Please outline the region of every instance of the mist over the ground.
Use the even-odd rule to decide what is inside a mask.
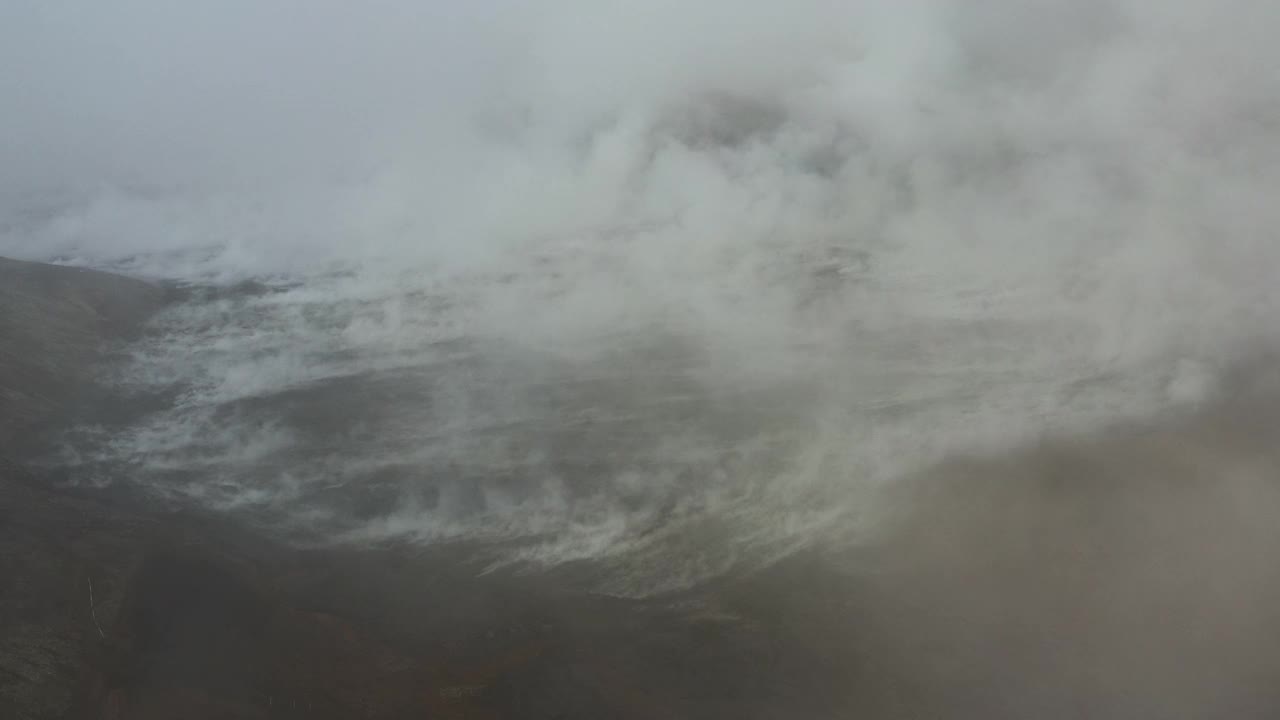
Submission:
[[[540,243],[629,246],[632,273],[684,271],[697,281],[719,261],[744,271],[767,250],[909,251],[918,274],[939,270],[991,280],[1075,261],[1081,277],[1191,292],[1190,263],[1206,275],[1256,264],[1268,225],[1277,55],[1270,42],[1277,11],[1260,2],[944,2],[647,2],[450,3],[230,2],[199,9],[138,0],[114,4],[17,1],[3,8],[4,188],[7,252],[101,262],[140,254],[204,250],[202,266],[154,269],[252,275],[379,258],[448,261]]]
[[[112,269],[191,285],[188,298],[163,316],[124,378],[143,391],[171,394],[175,405],[129,428],[86,429],[68,451],[90,479],[117,476],[119,467],[160,494],[258,514],[312,538],[522,538],[515,558],[549,562],[625,555],[629,592],[680,585],[745,560],[768,559],[825,538],[857,535],[866,515],[862,492],[955,452],[998,448],[1209,403],[1231,362],[1275,340],[1280,126],[1280,52],[1272,43],[1280,8],[1251,0],[708,2],[225,2],[212,5],[14,1],[0,9],[0,254]]]

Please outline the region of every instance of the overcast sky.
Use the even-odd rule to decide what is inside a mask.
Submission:
[[[0,15],[0,252],[28,257],[70,254],[92,261],[137,252],[215,246],[225,267],[241,272],[288,270],[315,258],[400,257],[471,260],[532,238],[582,237],[603,228],[662,225],[636,263],[659,263],[674,252],[711,259],[752,243],[891,242],[917,249],[905,256],[990,266],[992,256],[1058,257],[1098,248],[1175,266],[1196,266],[1207,251],[1227,265],[1254,266],[1278,223],[1276,155],[1280,5],[1262,0],[986,0],[794,0],[786,3],[755,0],[337,1],[8,0]]]

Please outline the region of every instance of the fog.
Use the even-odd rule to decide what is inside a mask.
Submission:
[[[585,697],[583,668],[606,656],[595,692],[637,689],[616,699],[727,700],[796,717],[1275,717],[1277,568],[1280,267],[1280,4],[1258,0],[597,0],[97,2],[0,1],[0,255],[122,272],[164,283],[172,300],[102,374],[122,400],[52,440],[50,479],[167,509],[211,513],[307,549],[370,550],[353,563],[390,561],[395,607],[449,625],[471,590],[435,595],[440,578],[515,578],[563,597],[608,597],[616,632],[589,612],[522,681]],[[504,603],[477,615],[478,649],[526,620]],[[464,571],[413,577],[413,559],[435,553]],[[645,646],[636,618],[681,618]]]
[[[954,453],[998,450],[1039,438],[1192,409],[1213,399],[1221,374],[1238,357],[1275,340],[1280,117],[1274,4],[1177,0],[825,2],[368,2],[80,3],[13,1],[0,9],[0,254],[105,268],[203,288],[163,316],[123,377],[137,388],[175,393],[177,405],[127,429],[87,429],[77,463],[129,463],[131,475],[165,495],[226,507],[288,514],[287,526],[345,538],[536,537],[517,557],[550,561],[626,554],[629,592],[681,584],[749,558],[774,558],[821,537],[859,535],[869,504],[862,492]],[[351,488],[377,486],[390,495],[352,512]],[[690,567],[662,564],[675,543]]]
[[[1260,2],[864,2],[539,3],[378,2],[358,9],[342,2],[226,2],[205,9],[142,1],[101,4],[16,1],[2,9],[4,251],[34,258],[59,254],[99,262],[142,252],[217,247],[214,269],[229,273],[297,272],[306,262],[489,256],[510,245],[577,235],[588,244],[626,228],[641,235],[634,250],[663,274],[685,268],[699,281],[722,252],[747,265],[762,243],[799,251],[820,242],[910,251],[918,272],[967,270],[985,280],[1074,261],[1088,280],[1143,285],[1135,294],[1207,292],[1207,280],[1190,280],[1189,266],[1225,274],[1255,263],[1269,222],[1276,54],[1269,46],[1277,11]]]

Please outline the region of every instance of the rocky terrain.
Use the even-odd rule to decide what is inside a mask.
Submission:
[[[1044,718],[1268,718],[1280,713],[1280,475],[1280,417],[1263,361],[1242,375],[1218,406],[1188,416],[1030,448],[1004,457],[958,459],[896,486],[884,496],[879,528],[859,549],[802,551],[770,568],[641,602],[582,591],[587,566],[534,575],[484,573],[464,547],[388,545],[314,549],[288,547],[225,516],[155,505],[132,491],[71,486],[43,457],[58,428],[88,418],[100,423],[131,411],[93,378],[170,293],[146,283],[80,270],[0,260],[0,717],[124,719],[219,718]]]
[[[56,429],[78,420],[128,411],[94,380],[95,374],[168,296],[164,289],[96,272],[0,260],[0,378],[3,463],[0,467],[0,642],[0,716],[18,718],[398,718],[767,716],[771,652],[765,636],[702,601],[646,604],[557,589],[550,581],[487,575],[461,561],[461,548],[308,550],[288,549],[225,518],[156,508],[127,492],[66,487],[55,467],[36,462]]]

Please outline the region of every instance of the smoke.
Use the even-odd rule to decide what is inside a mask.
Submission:
[[[808,539],[816,525],[846,525],[847,489],[888,479],[954,451],[1007,444],[1204,402],[1239,348],[1273,340],[1280,225],[1275,28],[1280,9],[1254,0],[1011,1],[591,2],[225,2],[199,8],[145,0],[103,4],[15,1],[0,7],[0,253],[221,286],[168,313],[131,372],[133,383],[175,391],[179,405],[112,440],[110,457],[141,465],[165,455],[153,485],[223,505],[307,505],[307,524],[338,506],[369,506],[333,531],[375,537],[484,527],[547,539],[524,555],[557,558],[651,550],[671,524],[695,523],[710,568]],[[392,476],[392,501],[354,501],[334,488],[375,485]],[[225,473],[212,485],[192,469],[213,464]]]
[[[1276,12],[1264,3],[1130,2],[805,2],[599,3],[414,3],[386,0],[356,9],[345,3],[231,2],[199,9],[136,0],[107,6],[70,2],[8,2],[3,12],[6,130],[0,152],[6,216],[5,251],[30,256],[68,255],[99,262],[144,252],[209,249],[215,269],[231,273],[296,272],[310,261],[468,257],[547,238],[642,231],[637,254],[663,271],[757,251],[767,241],[806,248],[820,242],[874,247],[876,241],[910,245],[941,269],[962,255],[988,279],[993,254],[1020,268],[1129,248],[1144,262],[1207,250],[1236,259],[1267,225],[1275,64],[1267,30]]]
[[[1229,400],[1183,421],[1141,424],[1087,437],[1044,443],[995,457],[958,458],[895,484],[888,494],[874,542],[847,556],[835,556],[823,576],[794,574],[771,587],[759,582],[752,597],[784,597],[806,643],[840,668],[832,677],[848,690],[849,706],[870,717],[1071,717],[1083,711],[1094,717],[1267,717],[1275,714],[1277,655],[1273,642],[1280,578],[1271,559],[1278,513],[1274,356],[1232,378]]]

